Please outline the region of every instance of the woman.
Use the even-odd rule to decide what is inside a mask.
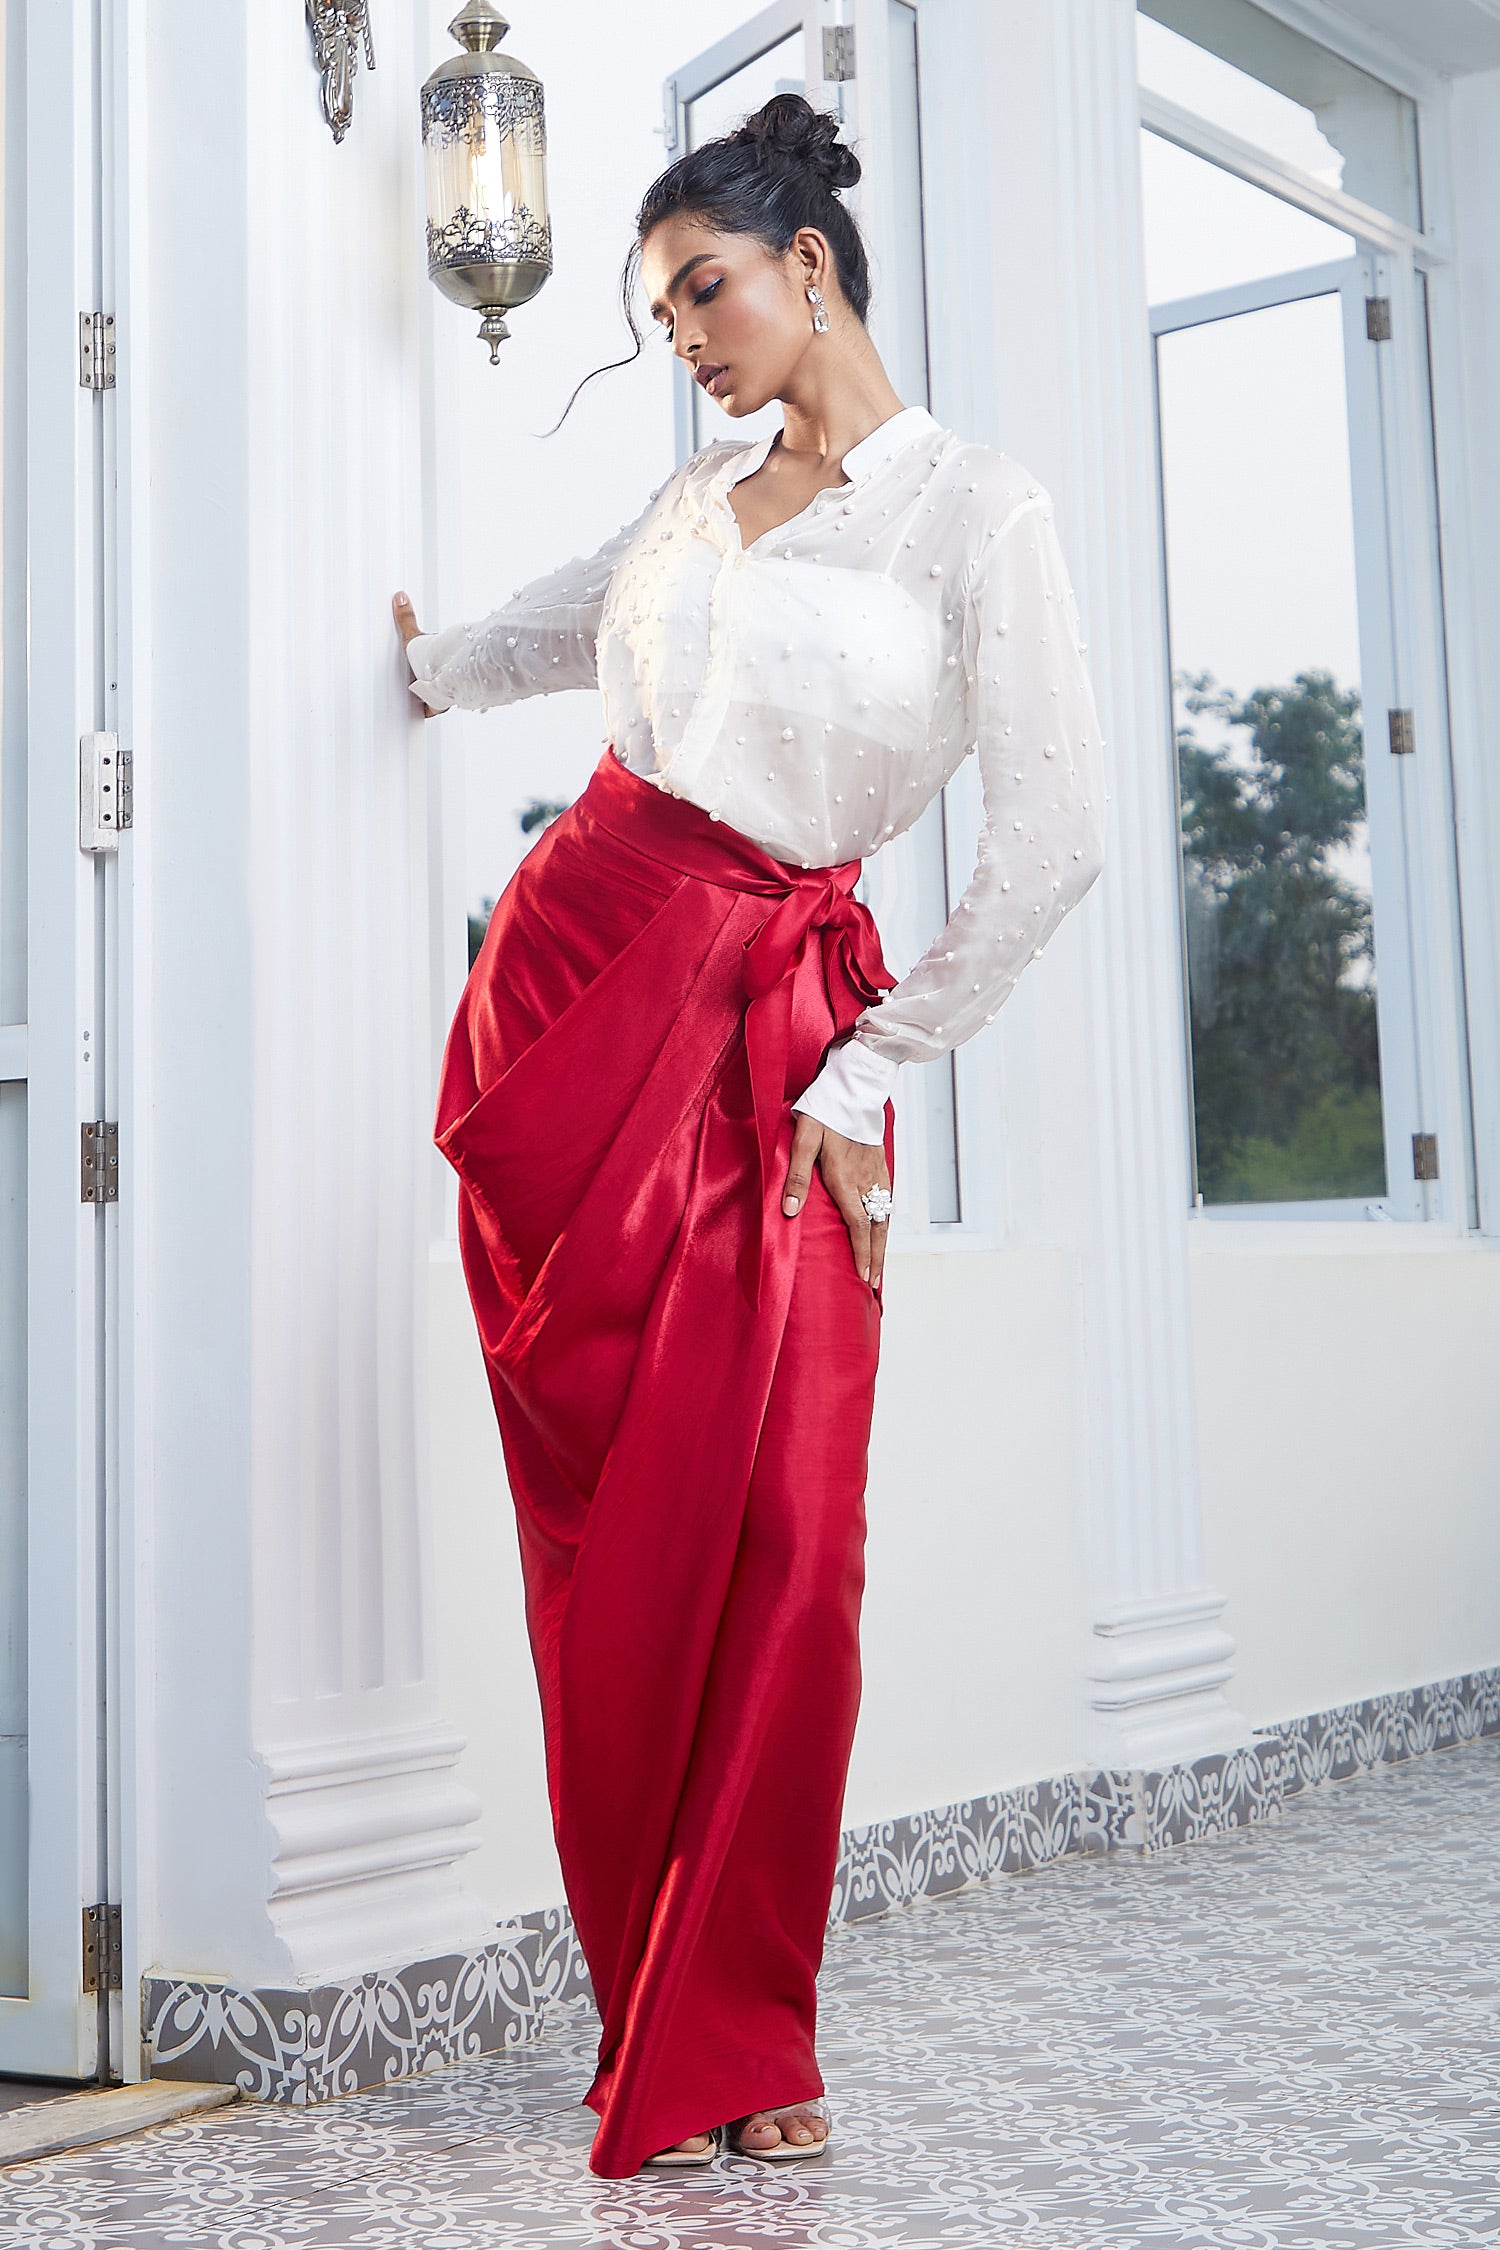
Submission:
[[[833,119],[782,93],[735,131],[675,161],[646,193],[632,253],[666,341],[732,418],[781,402],[774,437],[706,445],[596,554],[531,583],[483,621],[423,635],[404,594],[394,601],[420,701],[432,711],[599,683],[611,740],[581,800],[549,828],[497,905],[447,1043],[435,1133],[460,1176],[460,1242],[515,1499],[558,1854],[601,2017],[591,2169],[604,2176],[710,2161],[721,2142],[766,2160],[822,2153],[829,2129],[814,2045],[816,1987],[858,1697],[866,1458],[877,1359],[897,1065],[942,1056],[990,1018],[1100,867],[1104,793],[1098,727],[1047,496],[1008,456],[963,440],[894,392],[865,327],[870,282],[859,232],[837,193],[860,175]],[[974,747],[987,810],[975,873],[942,933],[894,990],[868,912],[851,895],[861,860],[911,823]]]

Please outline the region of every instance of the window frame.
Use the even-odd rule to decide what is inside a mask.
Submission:
[[[1441,322],[1452,318],[1453,259],[1445,228],[1447,194],[1437,82],[1358,39],[1342,37],[1320,8],[1253,0],[1268,14],[1377,76],[1416,103],[1424,230],[1420,231],[1308,176],[1288,162],[1138,85],[1140,127],[1352,236],[1372,275],[1372,293],[1391,299],[1392,339],[1378,346],[1377,407],[1387,529],[1392,704],[1413,711],[1418,755],[1400,759],[1397,781],[1405,836],[1411,981],[1410,1034],[1416,1053],[1421,1129],[1438,1134],[1439,1179],[1426,1184],[1393,1177],[1382,1202],[1202,1205],[1187,1181],[1188,1215],[1198,1225],[1398,1219],[1464,1232],[1482,1224],[1478,1188],[1483,1158],[1474,1123],[1483,1090],[1496,1084],[1495,1041],[1482,1056],[1468,999],[1463,927],[1478,836],[1467,844],[1456,813],[1462,784],[1461,727],[1451,709],[1453,679],[1463,660],[1453,645],[1475,626],[1446,595],[1456,582],[1447,555],[1464,534],[1461,495],[1442,473],[1444,429],[1461,427],[1453,377],[1438,339]],[[1184,952],[1184,1101],[1191,1119],[1193,1100]],[[1155,467],[1159,539],[1162,507],[1159,440]],[[1367,764],[1388,752],[1371,744],[1367,722]],[[1153,307],[1146,314],[1155,359]]]

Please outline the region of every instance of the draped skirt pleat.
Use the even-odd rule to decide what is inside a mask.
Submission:
[[[601,2019],[597,2070],[583,2100],[599,2114],[590,2163],[603,2177],[629,2176],[652,2151],[732,2117],[817,2095],[816,1991],[858,1695],[866,1456],[879,1342],[880,1301],[856,1271],[844,1222],[818,1176],[795,1222],[779,1210],[796,1099],[829,1045],[890,982],[870,915],[851,896],[859,865],[804,870],[776,861],[724,824],[632,775],[607,750],[584,794],[531,851],[496,907],[445,1047],[435,1137],[459,1175],[459,1243],[492,1391],[518,1528],[528,1634],[540,1693],[551,1813],[565,1887]]]

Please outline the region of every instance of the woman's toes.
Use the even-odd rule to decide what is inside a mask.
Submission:
[[[759,2113],[746,2120],[738,2129],[735,2136],[741,2143],[759,2148],[773,2146],[783,2137],[777,2122],[766,2113]]]
[[[815,2113],[796,2111],[781,2120],[781,2131],[784,2137],[796,2145],[804,2145],[826,2137],[826,2123]]]
[[[711,2144],[712,2135],[707,2132],[689,2136],[675,2144],[670,2144],[670,2148],[655,2153],[662,2154],[677,2152],[700,2153]]]

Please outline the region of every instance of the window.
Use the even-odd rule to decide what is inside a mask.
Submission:
[[[1396,90],[1246,0],[1141,0],[1137,24],[1140,85],[1200,120],[1269,153],[1327,187],[1417,229],[1422,225],[1415,103]]]
[[[1155,367],[1163,576],[1179,801],[1195,1202],[1206,1212],[1408,1219],[1461,1213],[1452,1196],[1470,1176],[1465,1110],[1450,1095],[1462,1078],[1461,985],[1433,514],[1411,500],[1431,461],[1415,104],[1244,0],[1143,0],[1138,14],[1146,271]],[[1437,855],[1421,850],[1423,833],[1446,839]]]

